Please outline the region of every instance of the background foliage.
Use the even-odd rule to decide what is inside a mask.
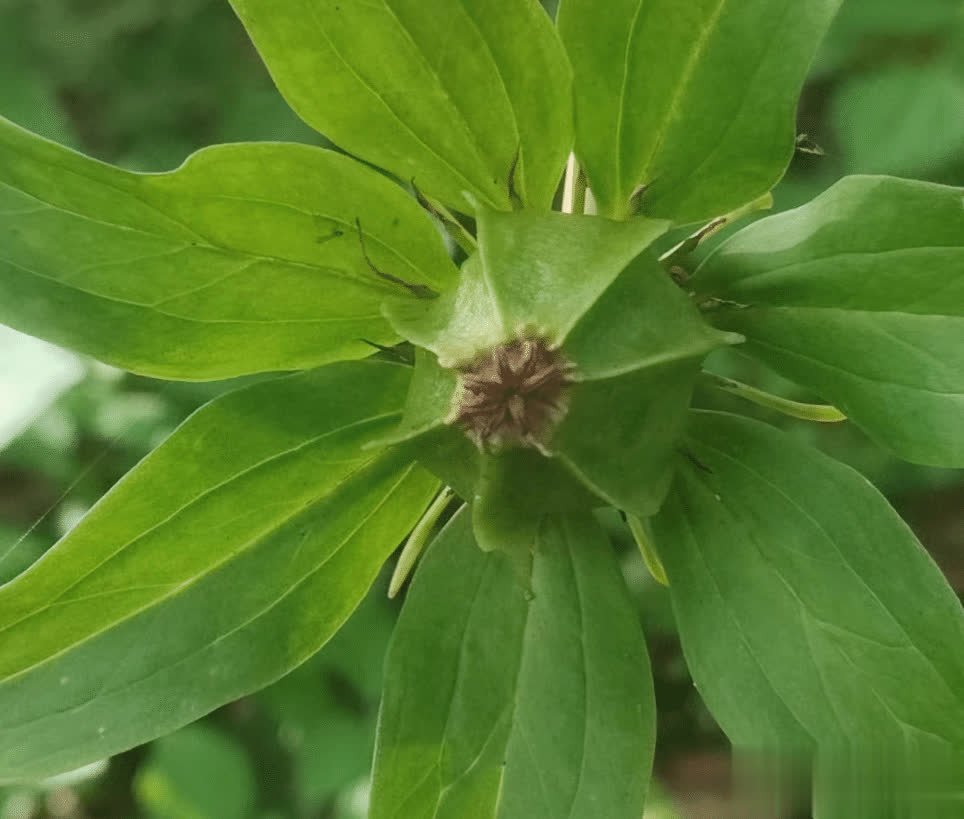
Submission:
[[[0,114],[50,138],[129,169],[161,171],[175,167],[192,151],[214,142],[284,140],[324,144],[280,99],[226,0],[0,0]],[[346,627],[314,658],[278,684],[218,711],[192,727],[79,773],[31,788],[0,789],[0,819],[41,817],[363,817],[385,647],[399,608],[385,598],[384,577]],[[847,173],[884,173],[964,186],[964,9],[958,0],[847,0],[812,70],[801,105],[799,130],[810,136],[775,195],[777,211],[804,203]],[[17,574],[71,527],[105,491],[203,402],[240,383],[189,384],[153,381],[87,362],[11,332],[0,333],[0,583]],[[620,542],[626,574],[648,636],[660,718],[656,765],[659,794],[647,816],[728,815],[726,744],[688,679],[666,594],[643,572],[632,543]],[[850,425],[815,425],[781,420],[761,409],[755,413],[857,468],[882,488],[942,566],[960,595],[964,590],[964,476],[959,472],[910,466],[890,457]],[[712,355],[710,368],[792,398],[814,397],[727,350]],[[728,409],[738,400],[710,392],[698,396],[701,406]]]

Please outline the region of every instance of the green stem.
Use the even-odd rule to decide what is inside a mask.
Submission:
[[[438,202],[432,201],[431,205],[441,219],[453,239],[466,254],[471,256],[478,248],[477,240],[451,212],[447,207]]]
[[[834,406],[813,404],[794,401],[771,394],[738,381],[703,371],[702,378],[709,385],[738,396],[759,405],[799,419],[827,423],[832,423],[847,420],[847,416]]]
[[[772,209],[774,202],[772,194],[767,193],[736,210],[714,219],[705,225],[662,255],[659,260],[668,269],[676,265],[681,264],[683,259],[697,249],[702,242],[728,225],[756,211]]]
[[[586,211],[587,191],[587,180],[578,163],[574,154],[571,154],[566,170],[563,197],[563,213],[582,214]]]
[[[408,577],[416,561],[423,550],[436,523],[453,496],[453,492],[450,487],[445,487],[439,494],[416,525],[405,544],[391,579],[388,594],[388,598],[394,598]]]
[[[664,586],[670,586],[665,570],[646,529],[644,524],[640,518],[630,513],[625,512],[627,523],[640,551],[643,560],[650,573],[657,582]]]

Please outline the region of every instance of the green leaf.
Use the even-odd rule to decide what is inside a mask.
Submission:
[[[850,172],[913,175],[931,173],[961,156],[964,146],[964,76],[946,61],[923,66],[895,65],[850,77],[834,96],[832,106],[833,118],[845,165]]]
[[[51,544],[47,537],[38,534],[34,531],[23,532],[19,527],[15,528],[5,523],[0,523],[0,586],[12,579],[41,557]]]
[[[575,79],[576,147],[601,213],[624,217],[637,186],[648,186],[640,201],[645,214],[690,223],[731,211],[770,190],[782,175],[794,152],[796,103],[811,60],[842,0],[751,0],[611,0],[602,14],[596,0],[561,0],[558,25],[573,66]]]
[[[672,477],[679,435],[682,431],[699,367],[699,360],[693,360],[639,370],[618,377],[576,385],[572,390],[567,414],[550,442],[550,448],[587,486],[608,503],[643,517],[654,514],[664,498]]]
[[[557,460],[545,457],[536,450],[528,448],[511,448],[497,454],[483,454],[480,459],[479,476],[472,499],[473,533],[479,547],[485,551],[500,549],[515,555],[524,554],[536,539],[541,520],[548,515],[557,515],[579,509],[589,512],[594,504],[594,499]]]
[[[718,331],[704,320],[690,298],[673,281],[648,251],[635,259],[598,299],[567,335],[563,348],[568,359],[576,365],[574,377],[581,381],[594,381],[614,378],[634,372],[701,359],[720,346],[743,343],[742,335]]]
[[[717,298],[733,302],[708,315],[718,326],[744,334],[748,340],[744,350],[797,383],[812,389],[845,413],[880,443],[908,461],[950,467],[964,465],[964,257],[964,189],[882,177],[848,177],[805,207],[756,222],[729,240],[698,269],[694,282],[698,299]]]
[[[385,560],[427,506],[439,484],[398,450],[361,451],[362,444],[397,423],[411,369],[376,362],[347,362],[256,385],[221,397],[199,411],[120,483],[65,538],[30,569],[0,589],[0,781],[40,777],[107,756],[170,731],[281,676],[311,655],[339,628],[364,595]]]
[[[457,382],[457,373],[453,370],[441,368],[435,355],[421,347],[416,347],[414,368],[401,422],[385,436],[371,440],[366,446],[371,447],[391,446],[418,440],[413,450],[420,463],[465,500],[471,500],[480,474],[481,462],[479,449],[460,429],[445,425],[446,418],[450,415]]]
[[[668,222],[643,219],[619,222],[600,217],[527,211],[511,213],[484,211],[478,215],[480,252],[464,262],[459,286],[435,301],[388,300],[384,310],[393,327],[407,339],[434,352],[446,368],[461,364],[496,345],[525,333],[542,336],[554,344],[562,344],[569,332],[629,263],[670,227]]]
[[[572,143],[571,71],[550,20],[535,0],[291,0],[281,10],[273,0],[231,0],[283,95],[299,115],[342,148],[395,174],[430,196],[465,213],[473,209],[464,192],[490,208],[509,209],[515,192],[527,206],[549,207]]]
[[[693,412],[686,444],[695,462],[682,464],[674,488],[653,524],[657,545],[666,569],[688,667],[713,714],[736,746],[803,748],[818,742],[822,753],[852,746],[863,760],[906,754],[909,763],[964,748],[964,610],[937,567],[883,497],[858,473],[763,423],[721,413]]]
[[[369,446],[388,445],[409,441],[441,425],[450,412],[457,383],[457,371],[440,367],[437,357],[421,347],[416,347],[414,368],[405,406],[404,416],[396,429],[384,438],[372,442]]]
[[[561,350],[574,365],[568,412],[547,446],[583,482],[608,503],[641,516],[651,515],[659,508],[671,481],[678,441],[685,419],[700,361],[715,348],[743,341],[740,335],[718,332],[704,321],[692,303],[648,251],[631,262],[577,322],[566,337]]]
[[[481,256],[477,252],[463,263],[458,286],[445,293],[438,299],[416,303],[406,300],[389,300],[383,303],[383,312],[392,326],[400,335],[420,348],[429,350],[445,362],[441,365],[446,368],[471,359],[480,351],[488,349],[505,340],[507,334],[503,327],[484,272]]]
[[[639,622],[605,535],[590,516],[545,517],[526,560],[521,564],[501,551],[482,553],[473,541],[467,508],[456,515],[429,548],[409,592],[389,651],[373,778],[371,818],[468,817],[598,817],[636,819],[642,812],[652,760],[655,727],[653,693],[648,659]]]
[[[449,426],[439,426],[418,437],[417,445],[413,445],[412,450],[417,457],[418,462],[464,499],[469,501],[473,496],[475,487],[481,471],[481,455],[475,444],[459,429]]]
[[[450,420],[457,387],[453,368],[468,363],[479,353],[520,334],[546,337],[573,365],[566,417],[543,446],[604,501],[644,516],[655,513],[669,485],[677,437],[684,422],[700,360],[718,346],[743,341],[741,336],[712,329],[651,255],[643,251],[667,224],[643,219],[618,222],[600,217],[525,213],[480,215],[480,253],[464,263],[460,286],[431,302],[385,302],[386,313],[400,334],[438,355],[425,354],[418,362],[402,425],[386,439],[391,443],[425,435]],[[490,539],[477,527],[476,536],[487,544]],[[531,490],[525,494],[528,502],[539,503]]]
[[[214,379],[261,371],[304,369],[341,358],[360,358],[372,350],[359,339],[392,344],[398,339],[378,313],[385,296],[412,295],[407,287],[376,275],[365,256],[382,273],[418,287],[442,291],[456,274],[433,223],[410,196],[388,180],[344,156],[313,147],[272,143],[216,146],[194,154],[179,170],[163,174],[134,174],[104,165],[37,137],[0,118],[0,320],[18,329],[144,375],[189,380]]]
[[[490,212],[479,215],[479,247],[486,282],[504,333],[517,334],[521,328],[530,328],[561,345],[572,329],[634,258],[665,233],[670,226],[668,222],[641,218],[618,223],[601,217],[553,213],[504,214]]]

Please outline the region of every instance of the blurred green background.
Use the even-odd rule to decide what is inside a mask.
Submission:
[[[326,142],[289,112],[225,0],[0,0],[0,115],[93,156],[134,170],[157,171],[177,167],[191,151],[215,142],[258,140]],[[192,819],[349,819],[366,815],[367,787],[383,656],[399,606],[386,600],[384,575],[349,624],[320,654],[278,684],[217,711],[193,726],[118,757],[39,785],[0,789],[0,818],[77,817]],[[799,128],[819,150],[801,151],[775,193],[776,209],[791,208],[812,198],[846,173],[886,173],[964,186],[964,2],[960,0],[848,0],[812,69],[801,106]],[[0,584],[18,574],[74,525],[98,498],[195,408],[238,382],[209,384],[165,383],[128,375],[0,328]],[[682,659],[666,592],[647,576],[618,518],[603,516],[624,559],[627,580],[638,601],[653,661],[660,717],[656,793],[646,817],[734,817],[726,743],[698,697]],[[964,588],[964,472],[911,467],[889,457],[849,425],[817,425],[783,419],[721,394],[699,393],[701,405],[747,412],[779,425],[859,469],[887,493],[961,592]],[[814,397],[730,351],[712,357],[710,368],[792,398]]]

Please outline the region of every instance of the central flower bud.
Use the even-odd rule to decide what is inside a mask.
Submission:
[[[530,446],[545,451],[545,445],[552,430],[565,415],[571,366],[559,352],[542,339],[519,338],[500,344],[462,368],[449,421],[460,427],[482,448],[497,448],[507,444]]]

